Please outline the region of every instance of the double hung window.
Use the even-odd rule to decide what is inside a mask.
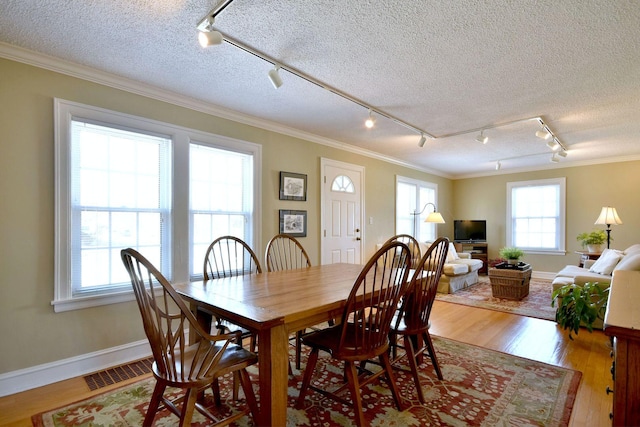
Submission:
[[[252,244],[258,232],[256,225],[256,194],[259,184],[256,178],[261,154],[259,146],[154,121],[61,100],[55,100],[56,126],[56,190],[55,283],[53,304],[56,312],[129,300],[133,299],[130,281],[120,257],[120,249],[131,247],[142,253],[170,280],[184,281],[201,276],[205,249],[212,240],[222,235],[231,234]]]
[[[507,246],[514,246],[529,252],[540,253],[564,253],[565,249],[565,178],[515,182],[507,182]]]
[[[396,176],[396,234],[408,234],[414,236],[418,241],[423,242],[432,241],[437,238],[436,225],[432,223],[428,223],[424,222],[429,213],[433,212],[434,207],[437,199],[437,185],[432,183],[426,182],[404,177]],[[429,203],[434,204],[426,206]]]

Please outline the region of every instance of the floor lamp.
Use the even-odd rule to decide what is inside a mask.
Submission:
[[[622,222],[615,208],[607,206],[602,208],[601,212],[595,223],[597,225],[607,225],[606,233],[607,231],[607,248],[610,249],[610,225],[614,224],[617,225],[621,225]]]
[[[424,222],[444,224],[445,221],[440,213],[438,212],[434,203],[429,202],[425,204],[420,212],[415,211],[410,214],[414,216],[414,233],[417,240],[419,236],[417,236],[418,216],[422,214],[429,205],[433,206],[433,212],[429,213],[426,218]]]

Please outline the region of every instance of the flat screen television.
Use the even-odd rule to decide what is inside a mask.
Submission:
[[[486,242],[486,220],[454,220],[454,242]]]

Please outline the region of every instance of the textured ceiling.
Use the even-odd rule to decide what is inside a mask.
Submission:
[[[461,177],[596,163],[640,159],[640,6],[636,0],[547,0],[507,2],[503,0],[425,1],[235,0],[218,15],[214,26],[224,34],[312,78],[433,135],[422,148],[418,147],[419,133],[379,116],[374,130],[363,127],[367,109],[282,70],[283,86],[275,91],[266,76],[272,64],[226,43],[203,50],[197,43],[196,25],[216,4],[217,0],[2,0],[0,7],[0,56],[13,46],[111,74],[227,111],[235,118],[321,142],[348,144],[442,176]],[[551,152],[534,133],[540,128],[535,120],[492,128],[492,126],[540,116],[566,147],[569,155],[558,163],[550,163]],[[445,136],[486,127],[487,145],[475,142],[476,131],[452,137]],[[495,171],[496,161],[501,161],[502,170]]]

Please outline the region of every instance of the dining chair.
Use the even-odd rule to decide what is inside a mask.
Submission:
[[[169,410],[180,418],[180,426],[189,426],[195,409],[218,425],[225,425],[251,413],[255,421],[257,413],[257,403],[253,388],[246,368],[257,363],[257,355],[234,343],[238,334],[221,334],[212,336],[202,328],[186,304],[165,277],[144,257],[133,248],[121,250],[121,258],[129,274],[153,357],[152,371],[156,381],[151,400],[142,426],[151,426],[161,403]],[[238,374],[246,399],[248,407],[221,420],[204,407],[202,399],[207,388],[212,387],[216,403],[220,404],[220,396],[217,379],[229,373]],[[171,400],[165,396],[166,387],[175,387],[186,390],[178,399]],[[189,344],[189,338],[195,338],[195,344]],[[185,333],[188,328],[189,336]]]
[[[409,290],[404,296],[401,308],[393,322],[390,332],[390,340],[392,348],[392,364],[397,368],[397,363],[405,355],[397,356],[397,347],[404,348],[410,369],[417,391],[419,401],[424,405],[425,401],[418,372],[418,363],[426,352],[430,358],[438,379],[442,380],[443,376],[439,366],[431,337],[429,333],[430,322],[429,318],[448,251],[449,243],[448,238],[438,238],[430,246],[420,260],[414,271]],[[397,342],[400,335],[403,339],[403,344],[399,346]]]
[[[353,406],[358,427],[365,425],[360,389],[381,375],[385,374],[397,408],[402,411],[402,403],[389,359],[389,332],[392,320],[399,301],[410,285],[408,278],[410,263],[410,253],[408,247],[400,242],[395,241],[386,243],[371,257],[360,272],[348,297],[339,324],[303,336],[302,342],[312,349],[305,369],[299,395],[295,406],[299,409],[304,408],[305,398],[309,388],[336,400]],[[329,353],[332,358],[343,361],[347,383],[332,391],[318,388],[311,383],[318,359],[320,350]],[[377,357],[383,369],[366,377],[359,378],[356,363]],[[338,395],[346,386],[350,390],[351,402]]]
[[[311,267],[310,259],[305,249],[296,238],[286,234],[277,234],[268,242],[265,253],[265,264],[268,272],[286,270],[306,268]]]
[[[311,267],[311,263],[307,252],[297,239],[287,234],[276,234],[268,243],[265,252],[265,264],[268,272],[286,270],[298,269]],[[295,365],[298,370],[301,368],[301,338],[305,330],[295,332],[295,342],[296,354]]]
[[[398,234],[388,239],[387,242],[395,241],[399,241],[406,244],[409,248],[411,256],[411,267],[414,269],[421,257],[421,249],[419,243],[413,236],[406,234]]]
[[[262,273],[262,268],[255,253],[248,244],[241,239],[233,236],[222,236],[214,240],[209,246],[205,254],[203,272],[204,280],[214,279],[244,275]],[[216,326],[222,333],[229,332],[233,330],[240,330],[242,339],[250,338],[250,350],[255,352],[256,348],[256,334],[246,329],[233,324],[228,320],[216,315]],[[211,319],[213,315],[201,307],[197,307],[199,315],[204,315]]]

